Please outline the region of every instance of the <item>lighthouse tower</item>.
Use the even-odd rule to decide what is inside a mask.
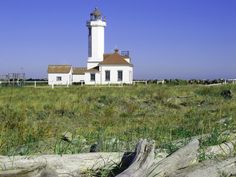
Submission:
[[[104,47],[104,32],[106,24],[105,20],[102,16],[100,12],[96,7],[95,9],[90,15],[90,19],[91,20],[87,21],[88,33],[88,56],[87,69],[89,69],[95,67],[99,64],[99,62],[103,61]]]

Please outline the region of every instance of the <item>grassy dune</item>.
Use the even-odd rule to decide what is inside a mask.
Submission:
[[[225,98],[220,94],[223,90],[227,89],[231,90],[233,94],[236,94],[236,85],[207,86],[193,85],[179,86],[157,85],[149,85],[147,86],[140,85],[136,86],[116,87],[111,88],[105,87],[82,87],[60,88],[53,89],[47,88],[0,88],[0,154],[7,155],[49,153],[76,153],[89,151],[90,145],[97,143],[100,151],[117,151],[133,149],[135,143],[141,138],[155,139],[158,146],[166,146],[171,150],[175,148],[169,143],[174,140],[207,133],[212,133],[212,144],[215,141],[225,141],[221,137],[221,132],[228,130],[234,130],[236,127],[236,95],[229,99]],[[68,132],[68,140],[63,139],[61,134]]]

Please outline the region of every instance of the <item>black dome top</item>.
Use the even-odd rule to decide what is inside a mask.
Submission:
[[[91,20],[103,19],[102,18],[102,16],[101,12],[97,9],[99,8],[95,8],[93,12],[90,14]]]

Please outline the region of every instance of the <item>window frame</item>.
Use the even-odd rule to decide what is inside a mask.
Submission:
[[[62,76],[56,76],[56,81],[62,81]]]
[[[94,73],[90,73],[90,81],[94,81],[92,82],[96,81],[96,74]],[[92,77],[93,76],[95,77]]]
[[[88,36],[91,36],[92,34],[92,28],[89,28],[89,32]]]
[[[117,80],[119,81],[123,81],[123,70],[118,70],[117,73]],[[121,73],[121,75],[118,74]],[[122,77],[119,77],[120,76]]]
[[[111,73],[110,70],[105,70],[105,81],[110,81],[110,78],[111,78],[110,74]],[[108,73],[109,73],[109,74]],[[108,75],[107,75],[108,74]]]

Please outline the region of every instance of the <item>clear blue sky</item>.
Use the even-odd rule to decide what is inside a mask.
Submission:
[[[184,79],[199,78],[203,79],[224,78],[236,78],[236,0],[0,0],[0,74],[25,71],[28,77],[39,78],[47,76],[47,64],[71,64],[75,66],[85,66],[87,58],[87,34],[86,21],[89,17],[90,12],[97,6],[107,18],[107,25],[105,33],[105,52],[111,52],[116,47],[122,50],[130,50],[132,59],[134,66],[134,77],[137,79],[145,79],[180,78]]]

